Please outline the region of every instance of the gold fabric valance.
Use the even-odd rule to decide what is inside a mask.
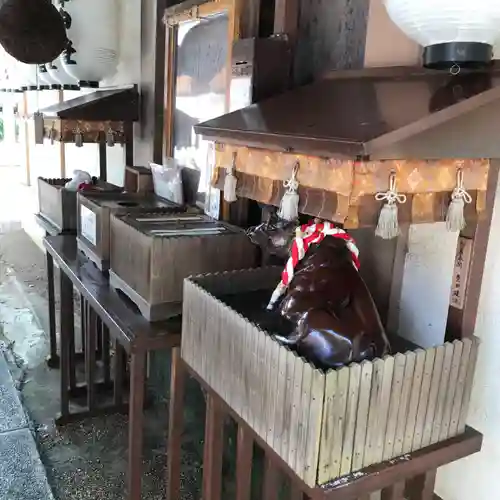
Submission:
[[[399,206],[399,223],[418,223],[444,221],[452,192],[456,185],[458,168],[463,170],[464,186],[471,196],[473,201],[465,207],[465,217],[469,223],[484,211],[489,164],[488,159],[472,159],[462,160],[454,159],[426,160],[346,161],[218,144],[216,150],[216,167],[212,181],[214,187],[223,189],[226,169],[233,162],[233,153],[236,153],[237,195],[264,203],[278,206],[285,191],[282,183],[289,178],[297,161],[300,165],[298,174],[300,202],[299,212],[344,224],[348,228],[376,226],[383,202],[375,200],[375,194],[388,190],[390,173],[394,171],[396,175],[397,190],[407,196],[407,202]]]

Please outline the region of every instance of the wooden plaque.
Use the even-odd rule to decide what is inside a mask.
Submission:
[[[472,246],[473,240],[468,238],[459,237],[457,246],[457,250],[453,272],[450,300],[450,306],[460,310],[463,310],[466,292],[467,280],[470,266]]]

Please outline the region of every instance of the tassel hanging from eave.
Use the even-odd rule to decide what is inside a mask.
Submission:
[[[83,147],[84,137],[83,139],[83,134],[80,128],[78,126],[77,128],[74,135],[74,142],[76,147]]]
[[[472,199],[469,193],[465,189],[463,183],[463,171],[460,167],[457,172],[457,184],[451,195],[451,201],[446,216],[446,226],[449,231],[454,232],[459,232],[465,228],[466,224],[464,213],[465,204],[471,203]]]
[[[381,210],[375,234],[383,239],[391,239],[397,237],[400,233],[398,218],[398,203],[402,204],[406,202],[406,195],[398,193],[396,187],[396,176],[395,172],[391,172],[389,183],[389,190],[385,192],[376,193],[375,199],[378,201],[386,201]]]
[[[114,147],[115,145],[115,132],[111,129],[113,128],[109,127],[106,133],[106,143],[108,147]]]
[[[278,214],[280,218],[289,221],[293,221],[297,219],[299,214],[299,196],[298,191],[299,183],[297,180],[297,176],[299,168],[299,162],[296,162],[291,175],[290,179],[286,180],[283,184],[286,189],[286,191],[281,201]]]
[[[226,167],[226,173],[223,192],[224,194],[224,200],[229,203],[237,201],[236,191],[237,185],[237,179],[235,175],[237,154],[238,153],[234,152],[231,166]]]

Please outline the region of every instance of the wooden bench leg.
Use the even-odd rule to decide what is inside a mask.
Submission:
[[[262,499],[265,500],[278,500],[279,488],[280,472],[276,465],[270,458],[266,456],[265,460],[264,469],[264,479]]]
[[[302,492],[299,488],[295,487],[292,484],[291,489],[292,487],[290,494],[290,500],[310,500],[308,496]]]
[[[128,469],[128,500],[140,500],[142,497],[142,478],[143,466],[142,461],[143,455],[142,451],[143,443],[143,429],[144,413],[143,409],[145,394],[145,386],[144,382],[146,361],[146,357],[145,353],[139,352],[135,352],[131,355],[130,390],[129,417],[129,446]]]
[[[389,487],[382,490],[381,495],[381,500],[405,500],[405,481],[400,482],[396,483]]]
[[[433,500],[434,496],[434,490],[437,470],[434,470],[418,476],[408,481],[407,480],[406,491],[406,496],[408,500]]]
[[[85,352],[86,336],[86,310],[85,312],[86,306],[86,301],[83,295],[80,295],[79,299],[80,301],[80,319],[81,347],[81,351],[84,355]]]
[[[222,468],[223,446],[223,413],[219,402],[216,397],[208,393],[207,396],[207,408],[205,428],[204,461],[203,459],[203,492],[202,496],[203,500],[220,500],[222,488]]]
[[[100,326],[102,330],[102,346],[103,354],[102,356],[104,372],[104,382],[105,386],[111,386],[111,369],[110,346],[110,334],[109,330],[107,326],[101,322]]]
[[[96,362],[96,336],[97,316],[86,302],[86,326],[85,330],[86,336],[86,346],[85,355],[86,375],[87,405],[90,412],[94,411],[96,407],[95,388]]]
[[[48,360],[47,358],[47,363],[50,368],[59,368],[60,364],[60,359],[58,353],[57,346],[56,323],[55,289],[54,284],[54,264],[52,255],[47,250],[46,255],[46,262],[48,291],[49,325],[49,330],[50,352]]]
[[[180,357],[180,348],[174,348],[172,351],[171,374],[168,437],[167,470],[167,500],[180,500],[181,453],[182,439],[184,424],[184,400],[186,376],[186,371],[184,366]]]
[[[125,381],[124,376],[126,357],[126,352],[117,339],[114,344],[115,349],[114,362],[114,403],[117,407],[123,405],[123,389]]]
[[[60,314],[61,336],[60,334],[61,368],[61,422],[69,416],[69,390],[70,368],[70,359],[71,335],[74,339],[73,291],[73,286],[71,281],[61,271],[60,276],[60,289],[61,295]]]
[[[245,426],[238,426],[237,444],[236,475],[236,500],[250,500],[251,492],[252,462],[253,454],[253,440],[249,431]]]

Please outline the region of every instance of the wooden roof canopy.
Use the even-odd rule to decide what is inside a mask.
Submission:
[[[110,141],[125,144],[127,126],[130,130],[132,122],[139,121],[139,95],[136,85],[103,89],[55,104],[42,109],[33,115],[35,122],[35,142],[42,144],[45,136],[53,141],[83,143],[103,142],[108,132]]]
[[[475,125],[468,133],[463,133],[463,119],[480,110],[489,110],[487,120],[497,120],[498,112],[491,104],[500,105],[500,71],[496,66],[485,72],[462,72],[458,75],[412,67],[395,67],[332,72],[319,81],[198,125],[194,129],[205,138],[216,142],[341,159],[411,157],[415,158],[458,157],[467,158],[500,157],[500,147],[495,136],[498,125],[492,129],[490,123],[483,127]],[[441,140],[442,151],[428,151],[428,138],[424,133],[432,129],[448,135],[460,125],[460,145]],[[414,143],[410,152],[401,151],[400,144],[417,137],[425,138],[417,148]]]
[[[40,111],[45,118],[68,120],[99,121],[122,121],[127,122],[138,121],[139,117],[139,94],[136,86],[126,86],[126,87],[103,89],[55,104]]]

